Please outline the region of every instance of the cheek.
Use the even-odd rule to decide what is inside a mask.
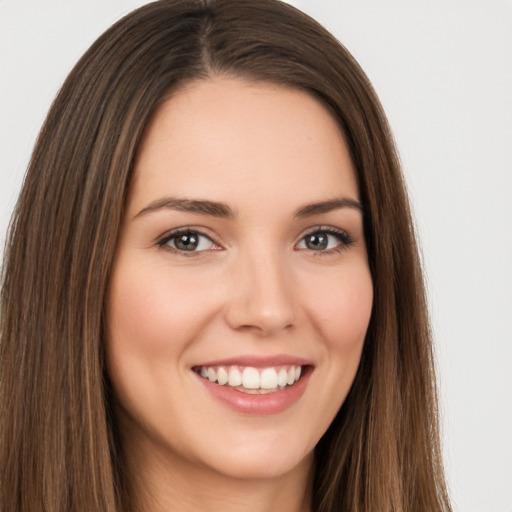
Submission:
[[[202,277],[197,277],[198,283],[188,278],[180,277],[179,273],[170,274],[164,267],[159,270],[153,266],[152,268],[139,267],[138,272],[122,272],[123,268],[112,277],[108,303],[107,317],[109,321],[109,339],[112,344],[128,345],[134,350],[138,347],[144,351],[146,357],[155,351],[162,356],[162,352],[179,352],[196,331],[201,328],[201,324],[209,315],[208,311],[213,309],[213,305],[204,294],[203,286],[200,286]]]
[[[194,287],[187,287],[182,283],[167,276],[163,269],[153,265],[151,269],[142,265],[127,265],[124,260],[114,270],[111,280],[106,313],[108,321],[106,351],[108,372],[119,402],[123,405],[125,410],[130,411],[138,417],[158,417],[161,404],[170,401],[165,396],[165,390],[178,385],[183,371],[180,365],[183,354],[198,328],[197,317],[200,311],[200,304]],[[184,289],[186,293],[179,292]]]
[[[324,341],[332,351],[353,352],[360,353],[365,337],[371,314],[373,302],[373,286],[369,270],[366,266],[362,265],[342,273],[335,279],[326,280],[323,287],[325,293],[317,294],[314,307],[316,329],[323,334]]]
[[[172,396],[186,396],[186,390],[182,389],[185,368],[183,361],[188,348],[196,337],[213,306],[212,301],[206,300],[203,287],[199,287],[181,272],[171,274],[165,266],[156,264],[146,265],[135,259],[129,261],[125,259],[119,261],[112,274],[106,306],[106,315],[108,320],[106,351],[108,372],[118,404],[123,412],[124,418],[128,417],[152,431],[151,421],[163,421],[169,429],[179,427],[170,419],[175,417],[175,411],[178,406],[182,409],[183,404],[176,402]],[[171,388],[176,394],[169,394]],[[168,404],[165,409],[161,404]]]
[[[318,386],[312,395],[308,414],[316,418],[310,443],[316,444],[332,422],[346,398],[352,385],[358,369],[373,304],[373,284],[365,260],[346,266],[340,271],[327,268],[326,273],[318,272],[315,277],[316,292],[311,294],[308,303],[309,316],[319,351],[317,374],[312,376]]]

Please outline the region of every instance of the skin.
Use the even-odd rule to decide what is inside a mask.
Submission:
[[[367,259],[361,211],[352,205],[296,216],[307,205],[344,198],[355,203],[360,201],[356,179],[347,147],[334,118],[319,102],[304,92],[270,84],[249,83],[236,78],[219,77],[192,83],[176,92],[160,107],[147,129],[139,150],[114,263],[107,304],[108,331],[107,365],[113,388],[120,433],[141,510],[168,511],[193,510],[310,511],[314,448],[342,405],[357,371],[372,306],[373,290]],[[312,367],[304,394],[291,406],[277,414],[257,415],[235,411],[212,396],[192,368],[202,362],[248,355],[268,356],[282,354],[308,359]],[[161,203],[168,197],[221,202],[232,210],[231,218],[180,210]],[[198,250],[191,253],[177,250],[174,238],[163,245],[162,240],[172,229],[190,227],[205,233]],[[352,241],[329,234],[327,250],[313,250],[306,243],[308,233],[329,227],[344,231]]]

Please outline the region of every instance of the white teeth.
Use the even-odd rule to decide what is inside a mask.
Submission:
[[[243,371],[242,376],[242,384],[244,388],[251,389],[256,389],[260,387],[260,376],[258,371],[254,368],[250,367],[246,367]]]
[[[275,367],[270,367],[262,369],[258,369],[253,367],[246,367],[242,368],[237,366],[225,367],[207,367],[203,366],[198,369],[198,373],[204,378],[223,386],[227,385],[242,391],[257,393],[263,393],[277,391],[293,384],[299,380],[301,373],[302,367],[298,365],[297,366]]]
[[[264,389],[272,389],[276,388],[278,384],[278,380],[276,370],[273,368],[266,368],[261,374],[261,383],[260,387]]]
[[[242,383],[242,377],[241,373],[237,368],[233,367],[231,367],[229,372],[228,381],[229,386],[234,387],[240,386]]]
[[[212,382],[214,382],[217,380],[217,376],[215,370],[212,368],[208,368],[207,374],[207,378]]]
[[[228,381],[228,374],[224,368],[222,367],[220,367],[217,372],[217,380],[219,385],[225,385]]]
[[[280,370],[277,378],[278,380],[278,384],[280,387],[284,387],[287,383],[288,379],[288,374],[286,370],[284,368]]]

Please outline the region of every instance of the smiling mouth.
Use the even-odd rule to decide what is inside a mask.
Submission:
[[[202,366],[194,368],[194,371],[203,378],[211,382],[243,393],[252,394],[266,394],[281,391],[294,385],[301,377],[303,373],[304,367],[297,365],[276,366],[263,368],[233,366]]]

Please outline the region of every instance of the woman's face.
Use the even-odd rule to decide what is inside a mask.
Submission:
[[[140,146],[113,269],[107,305],[108,332],[107,364],[114,391],[121,433],[127,449],[136,452],[141,465],[165,465],[180,473],[197,468],[239,478],[279,476],[312,463],[312,451],[342,405],[356,373],[371,312],[373,292],[367,258],[357,183],[348,150],[334,119],[319,102],[304,92],[273,85],[219,78],[195,82],[177,92],[157,110]]]

